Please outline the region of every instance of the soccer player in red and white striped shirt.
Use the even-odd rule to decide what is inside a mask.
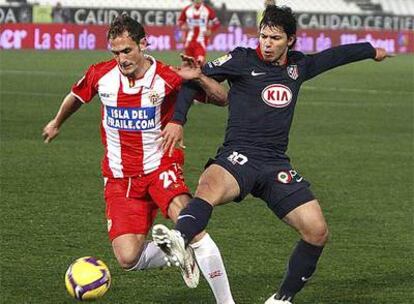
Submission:
[[[166,218],[171,218],[175,223],[181,209],[186,206],[190,198],[189,190],[184,181],[182,169],[184,158],[182,150],[174,149],[171,154],[164,152],[160,145],[162,140],[161,133],[166,124],[171,121],[177,94],[183,79],[168,66],[143,53],[147,45],[144,28],[137,22],[124,14],[115,19],[108,32],[108,41],[114,58],[108,61],[92,65],[81,79],[72,87],[71,92],[65,97],[57,114],[44,128],[43,133],[46,144],[54,139],[58,134],[63,123],[84,104],[89,103],[96,94],[101,99],[101,134],[104,151],[102,170],[105,182],[106,215],[108,222],[108,231],[114,253],[120,265],[126,270],[139,270],[165,266],[165,253],[152,242],[146,241],[146,236],[159,209]],[[234,304],[223,262],[218,247],[206,232],[202,232],[187,253],[186,260],[179,261],[186,284],[194,289],[198,283],[198,267],[193,258],[194,252],[198,263],[215,296],[217,303]],[[219,102],[225,103],[227,95],[218,83],[206,80],[207,95]]]
[[[210,35],[220,26],[220,22],[213,8],[203,3],[203,0],[193,0],[193,4],[186,6],[182,11],[178,20],[178,24],[181,30],[185,32],[185,41],[184,50],[186,55],[194,57],[200,64],[205,64],[206,49]]]

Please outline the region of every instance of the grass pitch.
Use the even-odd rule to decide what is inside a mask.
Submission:
[[[1,252],[0,303],[74,303],[65,290],[63,277],[67,267],[75,258],[91,254],[103,259],[111,269],[113,280],[112,288],[99,303],[214,303],[214,299],[205,281],[195,290],[186,289],[177,269],[170,269],[125,273],[118,267],[107,238],[100,166],[102,151],[98,126],[100,117],[98,100],[83,108],[66,122],[59,137],[50,145],[43,144],[40,133],[44,125],[56,112],[62,99],[91,63],[109,58],[108,52],[62,52],[0,51],[1,115]],[[296,303],[349,304],[413,303],[414,246],[413,229],[413,150],[414,60],[412,56],[400,56],[382,63],[367,61],[333,70],[307,83],[301,91],[292,128],[289,154],[296,169],[312,183],[312,189],[321,202],[330,228],[331,238],[320,261],[318,272],[296,299]],[[275,218],[262,202],[250,197],[240,204],[231,204],[216,208],[208,229],[220,248],[225,261],[235,299],[239,303],[263,303],[276,289],[282,279],[287,259],[298,237],[292,230]],[[193,190],[205,161],[215,153],[223,138],[227,111],[213,106],[194,106],[185,131],[187,149],[186,177]],[[178,64],[177,53],[159,53],[154,56],[171,64]]]

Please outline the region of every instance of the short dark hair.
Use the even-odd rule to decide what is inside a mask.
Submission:
[[[295,15],[290,7],[284,6],[268,5],[263,13],[261,23],[260,21],[259,30],[265,27],[281,27],[287,34],[288,38],[296,35],[297,25],[297,21]],[[296,38],[295,41],[291,47],[296,43]]]
[[[128,14],[124,13],[117,16],[113,21],[110,26],[107,36],[107,40],[113,39],[122,35],[125,31],[128,32],[130,37],[139,45],[141,39],[145,37],[146,35],[144,27],[137,21],[132,19]]]

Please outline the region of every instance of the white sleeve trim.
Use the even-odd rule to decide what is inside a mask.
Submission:
[[[84,104],[86,104],[86,101],[85,101],[79,96],[72,91],[71,90],[71,94],[74,96]]]

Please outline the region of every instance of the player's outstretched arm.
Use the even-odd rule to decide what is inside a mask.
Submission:
[[[305,57],[306,67],[306,73],[305,80],[308,80],[324,72],[336,67],[366,59],[373,59],[377,61],[381,61],[388,57],[392,57],[392,55],[387,54],[385,50],[381,48],[374,48],[370,43],[367,42],[361,43],[350,44],[333,47],[318,53],[312,55],[308,55]]]
[[[64,99],[55,117],[44,127],[42,135],[45,143],[51,142],[59,133],[60,128],[64,121],[68,118],[80,108],[82,104],[82,102],[78,100],[75,96],[70,93]]]
[[[194,79],[206,93],[208,99],[207,102],[218,106],[227,106],[228,104],[228,91],[218,82],[214,79],[207,76],[201,73],[199,77],[200,78]]]

